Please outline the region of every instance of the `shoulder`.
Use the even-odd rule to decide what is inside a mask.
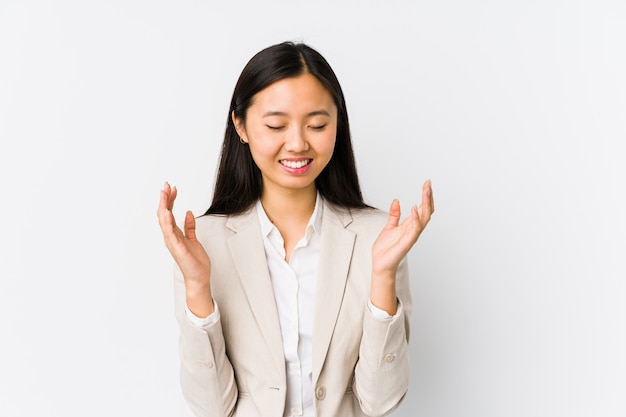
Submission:
[[[202,215],[196,219],[196,232],[201,233],[207,230],[217,230],[226,229],[226,225],[229,220],[229,215]]]
[[[388,218],[388,214],[385,212],[375,208],[371,208],[349,209],[335,206],[331,204],[326,204],[325,209],[327,209],[337,217],[343,224],[346,228],[355,232],[360,233],[373,232],[377,235],[387,222]]]
[[[229,220],[229,216],[223,215],[202,215],[196,219],[196,237],[203,245],[207,251],[215,246],[223,245],[223,242],[228,238],[229,234],[227,224]]]
[[[349,228],[363,234],[366,232],[373,233],[377,236],[386,224],[388,219],[388,214],[378,209],[372,208],[367,208],[365,209],[351,210],[351,213],[353,221],[349,226]]]
[[[196,233],[199,239],[203,240],[207,240],[217,239],[221,240],[235,233],[239,230],[258,223],[256,212],[254,206],[244,212],[239,214],[229,215],[210,214],[201,216],[196,219]]]
[[[364,221],[383,222],[383,225],[387,220],[389,214],[385,212],[376,208],[366,208],[362,209],[351,209],[350,212],[352,216],[355,221]]]
[[[380,224],[384,225],[387,221],[388,214],[383,211],[376,208],[366,208],[362,209],[356,209],[349,210],[355,222],[364,223],[369,223]]]

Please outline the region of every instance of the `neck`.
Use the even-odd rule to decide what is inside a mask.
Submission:
[[[316,201],[317,189],[313,186],[304,190],[289,190],[285,192],[265,190],[261,197],[261,202],[265,211],[269,218],[274,224],[281,223],[303,222],[306,224],[310,218],[314,210]]]

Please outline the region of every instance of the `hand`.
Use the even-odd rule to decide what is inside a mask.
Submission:
[[[397,199],[392,202],[388,221],[375,242],[372,250],[373,262],[370,298],[373,305],[385,311],[393,317],[397,311],[396,284],[396,273],[400,263],[415,243],[429,221],[434,209],[434,203],[431,184],[429,180],[424,183],[422,190],[422,202],[419,207],[412,206],[410,216],[400,223],[400,204]]]
[[[422,193],[422,201],[419,207],[412,206],[410,216],[405,219],[400,223],[400,204],[398,200],[394,200],[391,205],[389,212],[389,219],[373,246],[373,274],[380,276],[394,277],[400,262],[413,246],[428,223],[434,210],[434,201],[432,193],[432,188],[430,179],[423,184]]]
[[[183,274],[187,296],[187,306],[197,317],[205,317],[213,312],[213,303],[210,288],[210,258],[196,237],[195,228],[195,219],[191,211],[186,212],[184,224],[184,233],[176,224],[172,211],[177,194],[177,188],[173,188],[166,182],[160,194],[160,200],[157,215],[166,246]]]

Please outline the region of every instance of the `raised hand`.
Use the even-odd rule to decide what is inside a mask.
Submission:
[[[391,204],[388,221],[375,242],[372,251],[373,260],[372,271],[372,286],[371,299],[373,304],[391,314],[395,314],[396,301],[395,290],[395,275],[401,261],[411,249],[428,223],[434,210],[434,202],[430,179],[423,184],[422,191],[422,201],[419,207],[412,206],[410,215],[400,223],[401,214],[399,200],[394,200]]]
[[[187,297],[187,306],[197,317],[205,317],[212,313],[214,308],[210,288],[210,260],[206,252],[196,237],[195,228],[195,219],[191,211],[186,212],[184,224],[184,232],[176,224],[172,211],[177,194],[176,187],[171,188],[167,181],[160,193],[160,200],[157,215],[166,246],[183,274]]]

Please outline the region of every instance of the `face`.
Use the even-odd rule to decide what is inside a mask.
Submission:
[[[297,77],[283,79],[274,83],[257,93],[253,98],[251,106],[247,110],[245,123],[232,116],[239,135],[249,146],[252,157],[262,174],[264,196],[269,192],[282,191],[315,192],[315,180],[331,159],[336,139],[337,123],[337,110],[330,92],[311,74],[304,74]]]

